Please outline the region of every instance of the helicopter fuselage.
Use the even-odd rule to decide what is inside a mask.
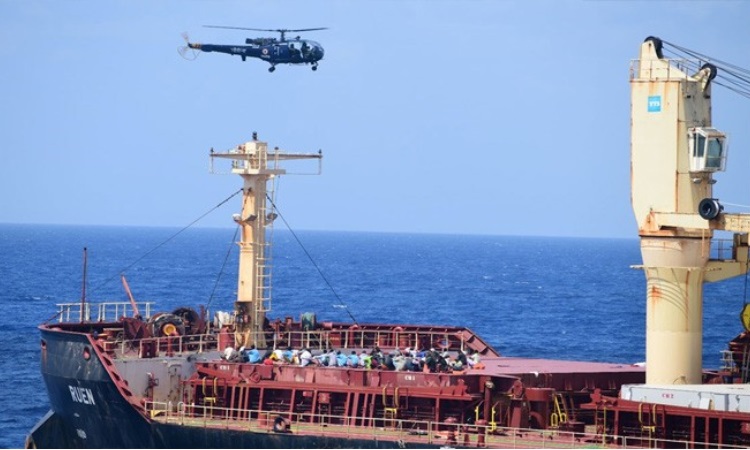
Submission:
[[[323,47],[315,41],[303,39],[287,40],[281,40],[262,38],[245,40],[247,45],[224,45],[189,43],[189,48],[200,50],[204,52],[216,52],[240,56],[244,62],[248,57],[261,59],[271,64],[269,71],[273,72],[277,64],[311,64],[314,71],[324,55]]]

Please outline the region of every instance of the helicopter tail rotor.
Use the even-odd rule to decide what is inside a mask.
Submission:
[[[182,33],[182,36],[185,41],[187,45],[178,48],[178,53],[185,59],[190,61],[194,60],[198,57],[199,53],[196,49],[200,48],[199,44],[191,44],[187,33]]]

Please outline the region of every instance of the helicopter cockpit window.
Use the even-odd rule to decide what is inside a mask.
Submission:
[[[290,55],[294,58],[298,58],[303,61],[309,61],[311,56],[313,53],[310,43],[304,40],[300,40],[290,45]]]

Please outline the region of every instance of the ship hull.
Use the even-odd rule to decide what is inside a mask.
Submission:
[[[130,403],[123,398],[120,391],[102,362],[98,357],[88,334],[65,332],[57,330],[42,330],[42,374],[48,393],[53,415],[46,420],[42,430],[52,427],[62,430],[65,445],[55,443],[54,447],[105,448],[142,447],[152,447],[157,444],[151,437],[151,427],[146,418],[136,411]],[[39,448],[46,439],[39,439],[40,433],[36,433],[35,443]]]
[[[423,445],[398,441],[371,439],[354,439],[275,433],[261,433],[189,427],[170,424],[153,423],[148,434],[130,434],[124,439],[120,431],[129,429],[128,423],[121,422],[116,429],[101,429],[96,431],[102,436],[87,435],[87,439],[81,439],[74,426],[68,424],[61,415],[50,411],[31,431],[26,442],[26,448],[287,448],[326,448],[330,449],[347,448],[437,448],[437,445]],[[109,442],[105,447],[91,444],[104,441]],[[117,436],[116,440],[106,437]]]
[[[338,348],[353,342],[371,348],[380,343],[401,345],[405,327],[411,327],[408,335],[412,342],[438,342],[447,348],[485,351],[480,367],[452,372],[432,371],[428,365],[411,369],[304,366],[295,363],[251,364],[220,357],[223,339],[221,328],[209,334],[174,338],[123,340],[129,321],[72,322],[41,326],[41,368],[52,409],[29,435],[28,447],[81,448],[430,448],[445,446],[507,448],[523,444],[533,447],[559,441],[571,446],[586,445],[582,435],[592,413],[560,423],[558,410],[576,411],[579,404],[589,398],[584,393],[602,387],[610,394],[624,382],[642,383],[643,368],[607,364],[500,357],[469,330],[371,324],[358,325],[330,324],[320,332]],[[300,337],[313,334],[292,321],[284,335],[293,348],[301,348]]]
[[[73,429],[67,426],[61,416],[50,410],[45,415],[32,429],[26,438],[25,444],[25,448],[72,448],[81,447],[81,443],[75,438]]]
[[[27,438],[26,448],[333,448],[435,448],[437,446],[383,439],[377,437],[360,439],[334,436],[248,431],[162,423],[150,420],[139,412],[122,395],[123,386],[119,386],[106,367],[107,363],[98,358],[89,334],[53,330],[42,330],[42,372],[52,408],[31,431]]]

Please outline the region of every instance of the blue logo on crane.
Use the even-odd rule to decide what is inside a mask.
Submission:
[[[662,105],[661,100],[661,96],[649,96],[648,99],[648,112],[661,112],[661,107]]]

